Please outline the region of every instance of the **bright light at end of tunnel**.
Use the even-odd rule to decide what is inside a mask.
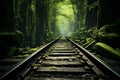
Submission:
[[[71,28],[72,30],[71,26],[72,27],[71,25],[74,20],[74,12],[71,4],[65,4],[62,3],[58,4],[57,8],[58,7],[57,11],[56,22],[56,26],[58,27],[58,31],[59,30],[61,35],[64,36],[70,36],[68,35],[72,32]]]

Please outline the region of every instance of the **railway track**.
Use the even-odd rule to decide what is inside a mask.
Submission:
[[[57,39],[49,43],[25,59],[17,64],[16,65],[15,67],[14,67],[1,77],[0,80],[119,80],[120,76],[119,74],[118,74],[113,70],[104,62],[86,50],[71,40],[61,38],[63,39]]]

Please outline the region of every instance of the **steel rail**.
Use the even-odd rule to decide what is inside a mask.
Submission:
[[[110,75],[111,78],[116,79],[120,79],[120,74],[116,72],[113,68],[110,67],[110,65],[96,56],[94,55],[90,52],[78,44],[72,40],[68,38],[66,39],[68,40],[76,47],[80,50],[88,57],[96,64],[98,64],[96,66],[100,68],[100,70],[101,68],[104,73],[105,71],[105,74]]]
[[[15,75],[18,75],[23,68],[24,70],[25,65],[26,66],[39,55],[41,55],[41,53],[45,51],[47,49],[58,40],[61,38],[58,38],[50,42],[44,46],[40,48],[40,49],[33,53],[28,57],[23,60],[17,64],[14,66],[16,67],[14,67],[1,77],[0,76],[0,80],[10,80],[8,79],[12,77],[11,76],[15,77]]]

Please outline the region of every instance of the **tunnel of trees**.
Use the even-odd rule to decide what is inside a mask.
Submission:
[[[35,49],[41,45],[43,45],[47,43],[60,36],[67,36],[85,48],[89,50],[98,52],[103,51],[109,52],[112,53],[116,53],[119,57],[120,55],[120,30],[120,10],[119,8],[120,6],[118,1],[108,0],[1,0],[0,3],[0,15],[1,19],[0,24],[0,59],[7,57],[11,57],[13,55],[19,54],[22,50],[26,50],[30,51],[31,49]]]

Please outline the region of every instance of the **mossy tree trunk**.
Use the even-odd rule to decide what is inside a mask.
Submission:
[[[74,31],[78,31],[81,27],[85,26],[86,16],[87,2],[87,0],[75,0],[77,1],[71,0],[72,4],[75,5],[77,5],[73,7],[74,10],[77,9],[77,11],[74,11],[75,17],[75,22]],[[75,9],[75,7],[76,7],[76,8]]]
[[[88,28],[96,26],[97,28],[98,20],[98,16],[99,18],[98,11],[98,4],[99,4],[98,0],[88,0],[87,8],[86,19],[86,27],[88,27]]]
[[[15,25],[15,19],[14,14],[15,16],[14,9],[14,1],[12,0],[7,0],[7,3],[6,0],[2,0],[1,2],[0,0],[0,10],[1,8],[0,15],[1,19],[0,24],[0,50],[1,54],[0,55],[0,59],[6,57],[7,55],[11,55],[9,57],[15,53],[17,49],[17,48],[21,46],[19,42],[20,39],[22,43],[22,40],[19,38],[22,38],[18,31],[17,30],[16,26]]]

